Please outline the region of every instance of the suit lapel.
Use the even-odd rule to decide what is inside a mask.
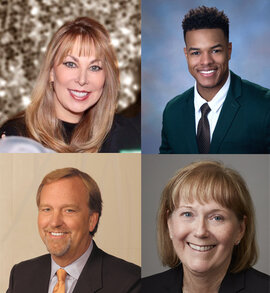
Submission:
[[[240,105],[237,99],[241,94],[241,79],[231,71],[231,82],[229,90],[221,111],[220,115],[217,122],[213,135],[210,148],[210,153],[218,153],[220,147],[236,116],[240,108]]]
[[[182,114],[182,119],[181,119],[184,124],[186,136],[185,139],[187,146],[188,152],[191,153],[198,153],[198,147],[196,139],[196,131],[195,118],[194,97],[194,88],[192,88],[193,90],[189,92],[189,94],[186,98],[186,107],[184,107],[184,110]]]
[[[182,293],[183,281],[183,271],[182,264],[179,264],[178,266],[170,270],[170,274],[167,274],[163,281],[161,282],[165,282],[162,285],[162,292],[171,293]]]
[[[33,271],[33,276],[31,284],[29,284],[29,293],[31,292],[36,293],[36,292],[43,293],[48,293],[48,289],[50,280],[51,268],[51,257],[49,254],[40,260],[40,261],[38,265],[38,269],[36,266],[34,273]]]
[[[219,290],[219,293],[232,293],[241,292],[245,287],[245,273],[243,272],[241,272],[236,274],[228,273],[227,273],[221,284],[221,286]]]
[[[101,252],[96,245],[94,241],[93,244],[93,249],[89,258],[78,280],[74,290],[73,293],[83,293],[81,292],[93,293],[102,288],[102,276],[101,278],[102,270],[102,254]]]

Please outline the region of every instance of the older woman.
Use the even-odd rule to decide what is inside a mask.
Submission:
[[[269,292],[270,277],[252,268],[257,259],[257,252],[255,236],[255,221],[253,204],[247,187],[242,177],[235,171],[226,167],[219,163],[210,161],[204,161],[191,164],[179,171],[168,183],[163,192],[158,213],[158,242],[159,254],[163,265],[168,265],[171,269],[163,273],[144,278],[142,284],[142,292],[198,293],[215,293],[220,292],[224,293],[241,292],[245,293],[260,292],[265,293]]]
[[[0,132],[1,137],[12,135],[26,136],[57,152],[116,152],[126,149],[139,148],[140,140],[140,134],[129,120],[115,114],[119,87],[119,71],[116,56],[107,31],[101,24],[94,20],[86,17],[81,17],[65,24],[56,32],[48,46],[46,54],[35,86],[32,95],[32,102],[23,114],[5,123]]]

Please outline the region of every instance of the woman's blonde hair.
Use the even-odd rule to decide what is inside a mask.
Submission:
[[[119,72],[116,55],[112,46],[108,32],[101,24],[94,20],[87,17],[82,17],[70,22],[65,23],[54,35],[48,46],[37,81],[32,93],[32,101],[26,110],[25,117],[29,137],[58,152],[98,152],[106,136],[111,128],[116,108],[119,85]],[[70,143],[66,143],[63,136],[63,126],[56,116],[53,97],[53,87],[50,82],[50,73],[55,63],[60,64],[68,53],[72,51],[72,47],[78,39],[80,46],[80,50],[79,54],[90,55],[90,52],[94,45],[96,55],[95,57],[102,60],[102,66],[105,73],[105,82],[102,94],[98,102],[86,111],[74,131]]]
[[[238,172],[232,169],[226,167],[221,163],[213,161],[202,161],[193,163],[178,171],[174,177],[170,179],[163,191],[157,218],[157,234],[159,255],[163,264],[172,267],[176,266],[181,262],[174,250],[172,242],[169,236],[167,221],[171,214],[179,205],[180,200],[191,202],[195,200],[202,204],[213,200],[222,206],[233,211],[240,222],[245,219],[246,227],[244,235],[239,245],[235,246],[233,252],[230,267],[230,271],[234,273],[239,272],[252,266],[257,260],[257,248],[255,236],[255,215],[252,200],[245,182]]]

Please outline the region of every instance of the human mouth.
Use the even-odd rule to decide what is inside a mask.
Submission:
[[[69,90],[70,93],[73,98],[80,101],[83,101],[87,99],[91,93],[92,92],[87,91],[83,91]]]
[[[68,233],[66,232],[48,232],[51,237],[55,238],[56,236],[56,238],[60,237],[60,238],[66,235]]]
[[[215,247],[217,245],[206,245],[204,246],[200,245],[196,245],[188,242],[189,247],[190,247],[194,250],[196,251],[203,252],[209,251]]]
[[[51,235],[54,236],[60,236],[65,234],[63,233],[59,233],[61,232],[57,233],[51,232]]]
[[[214,69],[210,70],[199,70],[199,73],[204,76],[206,77],[213,76],[215,74],[216,70]]]

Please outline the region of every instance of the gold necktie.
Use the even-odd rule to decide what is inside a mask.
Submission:
[[[67,273],[64,269],[60,268],[59,270],[58,268],[57,275],[58,281],[55,287],[54,288],[53,293],[65,293],[65,281]]]

